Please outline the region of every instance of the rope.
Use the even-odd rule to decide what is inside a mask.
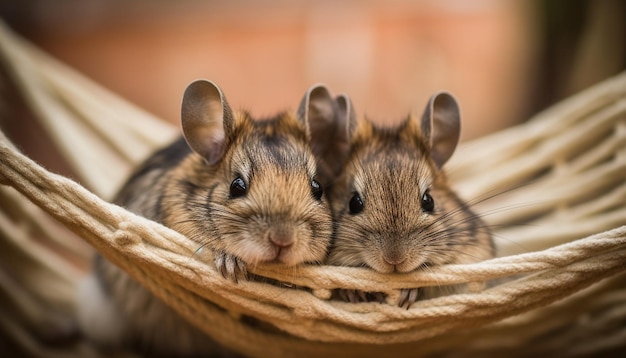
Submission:
[[[618,324],[626,315],[621,294],[626,281],[626,110],[626,74],[621,74],[557,105],[523,125],[465,145],[450,164],[451,173],[463,196],[479,201],[476,206],[495,230],[500,257],[477,264],[439,266],[427,272],[390,275],[357,268],[306,265],[288,269],[270,265],[250,268],[253,273],[312,290],[291,289],[260,282],[230,283],[195,253],[197,247],[180,234],[100,199],[111,195],[112,187],[96,180],[85,180],[100,196],[64,177],[49,172],[22,154],[0,131],[0,183],[8,187],[0,188],[2,244],[7,247],[6,257],[17,251],[26,258],[23,262],[4,260],[0,268],[16,271],[35,262],[33,272],[49,272],[50,286],[24,276],[23,286],[9,275],[0,276],[0,298],[23,313],[20,319],[41,324],[45,304],[56,302],[67,309],[74,305],[71,290],[79,273],[60,258],[57,252],[69,253],[79,261],[88,255],[71,241],[83,239],[215,340],[249,356],[371,356],[383,354],[410,355],[417,346],[423,354],[466,349],[496,351],[566,331],[540,348],[550,350],[565,345],[571,354],[618,345],[625,331]],[[17,83],[39,115],[46,118],[51,132],[61,133],[55,124],[57,114],[65,127],[80,123],[81,133],[92,133],[99,143],[94,153],[107,149],[122,156],[123,167],[138,161],[145,155],[127,156],[124,142],[138,137],[145,154],[171,136],[170,127],[164,126],[159,139],[150,142],[132,121],[116,121],[109,127],[93,113],[120,118],[141,118],[142,125],[150,125],[152,119],[20,41],[0,27],[0,50]],[[493,281],[493,286],[481,292],[455,295],[417,302],[407,311],[393,305],[399,288],[453,284],[478,281]],[[352,304],[327,300],[335,287],[386,292],[391,304],[366,303]],[[41,352],[24,328],[9,319],[0,319],[0,327],[32,352]],[[81,238],[51,239],[46,231],[51,222],[26,202],[35,204]],[[604,336],[588,347],[576,342],[580,331]],[[260,330],[244,322],[243,315],[273,325],[277,330]],[[65,151],[80,166],[92,154]],[[127,115],[91,110],[103,105],[98,98]],[[575,324],[578,316],[595,322],[588,327]],[[117,125],[126,133],[121,141],[113,139]],[[97,176],[86,165],[80,172],[86,177]],[[502,329],[516,337],[502,342]],[[52,287],[60,290],[57,296],[41,292]],[[33,240],[33,226],[43,239]],[[76,145],[66,136],[68,148]],[[612,328],[611,335],[601,329]]]
[[[316,290],[328,290],[340,287],[376,291],[420,285],[450,284],[494,279],[514,275],[536,273],[476,294],[457,295],[419,302],[410,310],[405,311],[391,305],[353,305],[323,300],[308,292],[282,288],[261,283],[247,282],[236,284],[223,280],[213,267],[191,258],[195,248],[192,243],[173,231],[135,215],[100,199],[69,179],[49,173],[21,154],[2,136],[0,140],[1,173],[3,180],[90,242],[109,259],[118,264],[180,312],[214,337],[224,333],[223,327],[234,326],[237,321],[227,314],[219,323],[215,321],[216,306],[202,304],[201,297],[238,314],[244,314],[266,321],[296,336],[312,341],[366,343],[399,343],[415,341],[450,331],[495,321],[554,301],[586,287],[600,279],[622,271],[626,268],[626,226],[542,251],[499,258],[471,265],[449,265],[427,272],[402,275],[387,275],[356,268],[303,266],[296,271],[270,267],[253,269],[255,273],[301,285],[305,284]]]

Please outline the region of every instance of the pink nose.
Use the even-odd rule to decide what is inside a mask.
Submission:
[[[389,265],[394,267],[394,270],[397,270],[399,264],[400,265],[406,261],[406,257],[401,255],[395,255],[391,256],[383,256],[383,260]]]
[[[278,247],[283,248],[289,247],[294,244],[295,240],[295,236],[292,229],[282,228],[273,231],[269,233],[268,237],[271,242]]]

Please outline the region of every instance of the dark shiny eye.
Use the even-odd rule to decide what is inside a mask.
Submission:
[[[432,213],[434,210],[435,203],[433,197],[429,194],[429,190],[426,190],[422,196],[421,199],[421,207],[424,211],[428,213]]]
[[[321,200],[323,193],[323,189],[319,182],[315,181],[317,180],[312,180],[311,183],[311,190],[313,195],[315,199],[320,200]]]
[[[349,206],[349,210],[351,214],[357,214],[363,211],[364,208],[364,204],[359,194],[355,193],[353,197],[350,199]]]
[[[244,196],[247,194],[247,188],[246,184],[242,178],[241,177],[237,177],[231,182],[230,189],[230,197],[232,198],[236,198]]]

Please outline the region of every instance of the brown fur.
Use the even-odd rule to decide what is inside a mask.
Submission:
[[[431,159],[429,143],[424,139],[417,118],[411,117],[394,128],[379,128],[364,120],[360,121],[352,140],[349,158],[344,171],[335,184],[330,198],[336,223],[336,231],[328,262],[334,265],[365,267],[385,273],[425,270],[436,265],[470,263],[494,257],[494,249],[490,232],[484,222],[456,194],[450,187],[445,174]],[[464,291],[465,285],[452,288],[438,287],[419,290],[420,298],[437,296],[447,292]],[[435,212],[428,213],[421,209],[420,199],[427,189],[435,202]],[[362,212],[354,214],[349,213],[349,201],[358,192],[364,204]],[[365,300],[364,295],[344,292],[339,295],[351,301]]]
[[[245,113],[237,116],[233,143],[227,150],[220,165],[210,169],[199,155],[191,155],[169,173],[160,202],[163,223],[202,245],[216,251],[222,251],[240,258],[248,264],[274,261],[290,265],[305,262],[318,262],[324,259],[330,236],[330,215],[325,197],[320,202],[312,197],[310,183],[316,173],[315,160],[309,148],[304,126],[288,113],[271,120],[263,121],[252,121]],[[267,240],[268,231],[273,225],[285,230],[295,230],[298,242],[288,249],[279,250]],[[229,184],[239,175],[249,185],[249,193],[245,198],[229,199]]]
[[[274,118],[261,121],[254,120],[245,112],[231,113],[226,104],[224,112],[232,126],[226,129],[227,144],[220,160],[211,165],[198,153],[190,149],[183,138],[155,154],[133,175],[119,193],[116,202],[132,211],[178,231],[197,243],[197,247],[214,253],[217,267],[225,277],[236,280],[245,276],[247,266],[265,262],[276,262],[291,266],[305,262],[320,263],[325,257],[332,232],[331,211],[325,195],[319,201],[312,193],[312,181],[316,175],[316,162],[310,147],[311,138],[306,121],[292,113],[283,113]],[[117,267],[99,256],[94,261],[95,281],[85,285],[81,305],[83,325],[93,340],[113,349],[123,346],[133,346],[141,352],[161,356],[227,356],[234,355],[219,347]],[[243,178],[249,188],[245,197],[230,198],[230,185],[237,176]],[[282,247],[270,243],[271,237],[293,241],[290,245]]]

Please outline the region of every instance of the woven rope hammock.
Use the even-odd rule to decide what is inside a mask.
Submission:
[[[388,275],[357,268],[313,266],[286,269],[269,265],[251,269],[255,274],[310,288],[303,290],[255,282],[232,283],[193,255],[197,247],[180,234],[107,202],[135,165],[179,134],[178,130],[136,108],[32,47],[2,25],[0,29],[0,58],[11,80],[80,178],[82,184],[49,172],[19,152],[4,134],[0,135],[0,338],[0,353],[3,344],[34,356],[75,357],[98,357],[96,350],[83,340],[67,345],[51,345],[54,330],[74,320],[76,284],[87,270],[93,247],[122,268],[216,341],[245,355],[283,357],[299,356],[356,357],[388,355],[403,356],[466,354],[525,356],[543,352],[564,355],[626,349],[626,73],[608,80],[559,103],[521,125],[462,145],[448,166],[452,182],[464,198],[484,198],[502,192],[476,206],[495,231],[499,257],[482,263],[437,267],[428,272]],[[488,280],[499,283],[479,293],[455,295],[417,302],[408,311],[391,304],[368,303],[352,304],[329,300],[331,289],[344,288],[386,292],[393,302],[399,288],[481,281]],[[275,329],[259,329],[243,316],[271,324]]]

